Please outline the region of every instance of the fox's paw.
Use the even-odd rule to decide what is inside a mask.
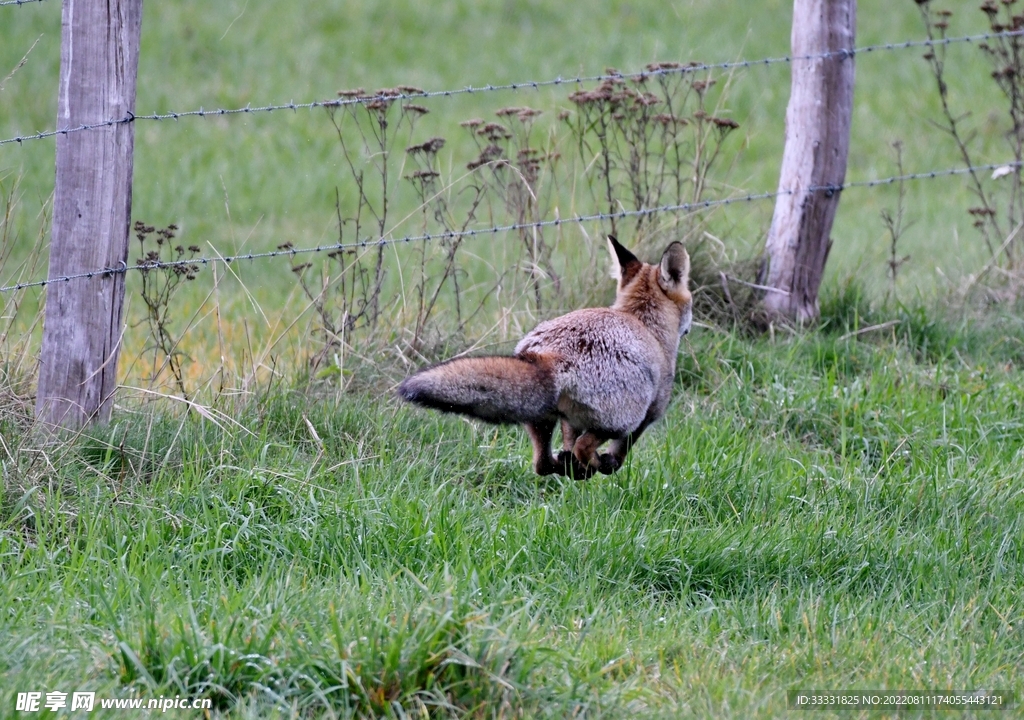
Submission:
[[[599,471],[603,474],[608,475],[612,474],[620,469],[623,463],[623,458],[617,456],[610,453],[601,453],[597,458],[599,465]]]
[[[585,466],[578,461],[571,451],[564,450],[559,453],[556,460],[557,472],[564,476],[579,480],[583,479],[587,479],[594,475],[597,469],[589,466]]]
[[[539,461],[535,461],[533,468],[535,473],[542,476],[552,475],[553,474],[564,475],[561,462],[549,454]]]

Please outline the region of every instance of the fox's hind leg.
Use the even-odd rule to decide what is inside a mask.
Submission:
[[[597,458],[599,470],[602,474],[611,474],[620,469],[624,462],[626,457],[635,441],[639,438],[649,423],[645,420],[638,428],[624,438],[614,439],[609,446],[608,452],[600,454]]]
[[[572,426],[567,419],[563,418],[561,421],[561,428],[563,444],[563,449],[570,452],[572,451],[579,436],[579,432],[574,428]]]
[[[563,449],[557,456],[555,460],[559,474],[576,479],[586,479],[593,475],[595,471],[581,463],[574,454],[574,448],[580,436],[580,432],[569,423],[564,417],[561,422]]]
[[[589,478],[601,469],[599,457],[597,450],[606,439],[588,430],[577,436],[573,445],[571,456],[575,462],[578,470],[583,472],[582,478]],[[580,478],[579,473],[574,473],[575,477]],[[570,455],[566,451],[561,455]]]
[[[591,476],[594,471],[579,464],[571,451],[565,449],[556,457],[552,456],[551,444],[554,430],[555,422],[546,420],[540,422],[526,423],[525,427],[533,445],[533,469],[539,475],[556,474],[581,479]],[[577,432],[563,422],[563,445],[567,442],[566,438],[571,438],[575,444]]]
[[[525,428],[530,438],[533,448],[533,469],[539,475],[548,475],[558,472],[558,466],[552,454],[551,445],[555,424],[555,420],[545,420],[526,424]]]
[[[539,475],[562,475],[579,479],[587,478],[597,472],[597,466],[582,465],[573,454],[572,449],[578,441],[579,432],[562,419],[562,445],[565,449],[556,457],[551,454],[551,439],[555,432],[555,423],[552,419],[525,424],[526,432],[534,449],[534,471]]]

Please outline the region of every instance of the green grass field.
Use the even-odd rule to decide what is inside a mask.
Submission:
[[[358,3],[323,3],[296,13],[289,5],[239,2],[145,6],[137,111],[145,113],[329,99],[342,88],[412,85],[434,90],[596,74],[611,66],[628,71],[658,60],[716,62],[788,55],[791,3],[778,0],[751,5],[688,1],[665,7],[640,3],[453,2],[443,7],[409,0],[380,7]],[[350,194],[352,184],[325,111],[318,111],[137,123],[134,216],[155,225],[177,223],[206,254],[266,250],[288,240],[301,248],[335,238],[334,188]],[[849,180],[864,180],[896,174],[891,142],[903,140],[907,171],[926,171],[957,166],[956,150],[929,121],[938,119],[937,93],[919,49],[872,53],[859,56]],[[902,270],[901,288],[907,296],[943,294],[948,289],[944,276],[955,280],[988,259],[965,211],[972,202],[962,177],[913,183],[908,189],[908,228],[901,248],[913,258]],[[777,188],[789,79],[786,64],[734,72],[722,109],[742,125],[728,143],[713,197],[772,191]],[[7,8],[0,32],[0,68],[5,76],[31,48],[27,61],[4,86],[0,138],[54,127],[60,27],[57,2]],[[875,292],[885,288],[887,245],[879,211],[895,205],[895,188],[851,189],[841,203],[829,273],[830,282],[855,273]],[[436,134],[450,139],[441,159],[445,176],[455,183],[474,153],[458,123],[472,117],[491,118],[506,105],[532,105],[546,112],[541,121],[556,131],[555,114],[568,106],[569,89],[499,92],[425,101],[431,112],[420,124],[418,142]],[[962,44],[950,47],[951,102],[957,112],[970,112],[979,162],[1007,160],[999,94],[976,47]],[[0,163],[8,182],[20,179],[16,224],[26,243],[38,231],[38,215],[53,187],[53,141],[44,140],[3,147]],[[922,38],[923,31],[914,2],[884,3],[872,0],[860,4],[857,45]],[[721,208],[711,228],[733,253],[746,256],[759,250],[772,213],[770,201]],[[283,264],[265,263],[238,273],[260,301],[279,306],[291,280]],[[984,15],[972,8],[956,8],[950,35],[984,31]],[[561,253],[570,257],[585,235],[600,232],[593,224],[566,233]],[[579,193],[567,193],[559,204],[562,217],[581,209]],[[394,234],[416,233],[414,221],[394,224]]]
[[[619,474],[580,483],[531,477],[525,435],[400,407],[386,397],[345,396],[340,402],[281,389],[234,412],[221,428],[194,418],[120,412],[112,425],[57,450],[22,450],[17,467],[5,459],[7,493],[1,542],[4,713],[12,712],[15,690],[90,690],[105,696],[207,696],[239,716],[298,715],[529,717],[831,717],[789,706],[794,692],[984,690],[1022,697],[1024,560],[1020,349],[1024,331],[1016,319],[968,331],[910,316],[893,337],[868,343],[828,333],[772,343],[707,332],[696,336],[682,355],[676,403]],[[958,711],[911,713],[907,717],[965,717]],[[968,717],[1011,717],[1011,712],[970,713]]]
[[[453,298],[445,296],[425,347],[409,341],[419,255],[412,245],[387,250],[386,323],[350,339],[310,384],[308,359],[321,341],[287,259],[207,268],[177,298],[171,325],[181,339],[193,409],[151,393],[172,391],[165,374],[155,381],[137,274],[130,276],[122,390],[110,425],[50,444],[31,429],[32,367],[40,293],[25,292],[18,310],[0,297],[0,640],[0,717],[16,717],[17,692],[94,690],[100,697],[211,697],[217,714],[239,717],[879,717],[889,712],[796,710],[789,696],[822,692],[991,692],[1017,704],[1024,699],[1024,422],[1024,327],[1012,306],[979,311],[943,303],[988,257],[965,212],[973,200],[962,177],[909,183],[897,298],[886,298],[888,243],[879,211],[896,206],[896,187],[847,190],[837,217],[819,330],[756,337],[704,323],[682,345],[673,406],[616,475],[574,483],[532,476],[526,434],[399,406],[389,388],[425,359],[467,347],[504,348],[539,317],[609,297],[599,225],[573,225],[549,235],[562,286],[541,312],[531,305],[522,274],[494,283],[522,258],[511,234],[464,244],[463,300],[485,303],[476,321],[452,335]],[[139,113],[327,99],[343,88],[411,85],[434,90],[635,69],[658,60],[717,62],[788,54],[790,2],[427,2],[285,4],[234,0],[223,3],[146,3],[137,105]],[[336,240],[335,190],[347,213],[355,203],[352,176],[325,110],[137,123],[133,217],[157,225],[178,224],[182,239],[208,255],[310,246]],[[902,140],[907,172],[955,167],[956,150],[929,121],[939,117],[934,83],[918,49],[859,55],[849,181],[895,175],[892,141]],[[775,190],[790,77],[781,63],[718,77],[719,111],[741,125],[726,141],[708,198]],[[59,2],[0,7],[0,81],[0,138],[53,128],[59,55]],[[0,146],[0,191],[12,201],[0,250],[0,284],[43,277],[46,251],[28,267],[39,234],[46,241],[54,168],[52,139]],[[543,110],[534,133],[551,147],[568,139],[555,120],[571,88],[433,98],[409,142],[449,138],[437,161],[451,197],[463,197],[476,147],[459,122],[517,104]],[[951,102],[969,115],[979,162],[1008,160],[999,95],[975,46],[950,46]],[[721,207],[698,228],[721,240],[726,260],[755,256],[772,217],[770,201]],[[923,36],[914,2],[859,2],[858,46]],[[589,210],[585,168],[568,164],[544,185],[562,217]],[[399,236],[420,231],[415,197],[399,182],[390,231]],[[1004,711],[922,708],[900,717],[1014,717],[1020,706]],[[949,35],[981,32],[984,18],[971,4],[954,14]]]

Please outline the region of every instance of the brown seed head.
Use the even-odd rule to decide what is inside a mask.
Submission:
[[[477,130],[477,134],[486,137],[491,143],[504,139],[508,139],[512,137],[512,133],[502,125],[498,123],[488,123]]]
[[[439,172],[431,170],[417,170],[407,177],[407,179],[414,180],[428,181],[440,176]]]
[[[446,143],[445,139],[440,137],[435,137],[419,145],[415,145],[407,148],[406,152],[410,154],[422,153],[427,154],[436,154]]]
[[[739,123],[731,119],[727,118],[711,117],[710,120],[716,127],[731,130],[739,127]]]

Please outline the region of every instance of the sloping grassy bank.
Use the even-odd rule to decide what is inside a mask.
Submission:
[[[216,709],[234,715],[440,716],[737,717],[787,715],[791,692],[866,690],[1022,692],[1024,538],[1024,380],[1020,323],[958,324],[903,310],[888,327],[851,336],[851,300],[840,298],[824,308],[833,325],[806,336],[753,340],[717,331],[698,331],[683,352],[675,401],[666,419],[641,441],[621,473],[580,482],[536,478],[529,471],[527,442],[519,429],[498,429],[402,407],[387,394],[326,397],[281,389],[244,406],[232,421],[121,410],[109,427],[63,445],[43,446],[13,422],[5,426],[3,513],[0,528],[0,671],[3,714],[14,714],[15,692],[95,690],[100,696],[211,697]],[[963,713],[929,709],[923,718]]]

